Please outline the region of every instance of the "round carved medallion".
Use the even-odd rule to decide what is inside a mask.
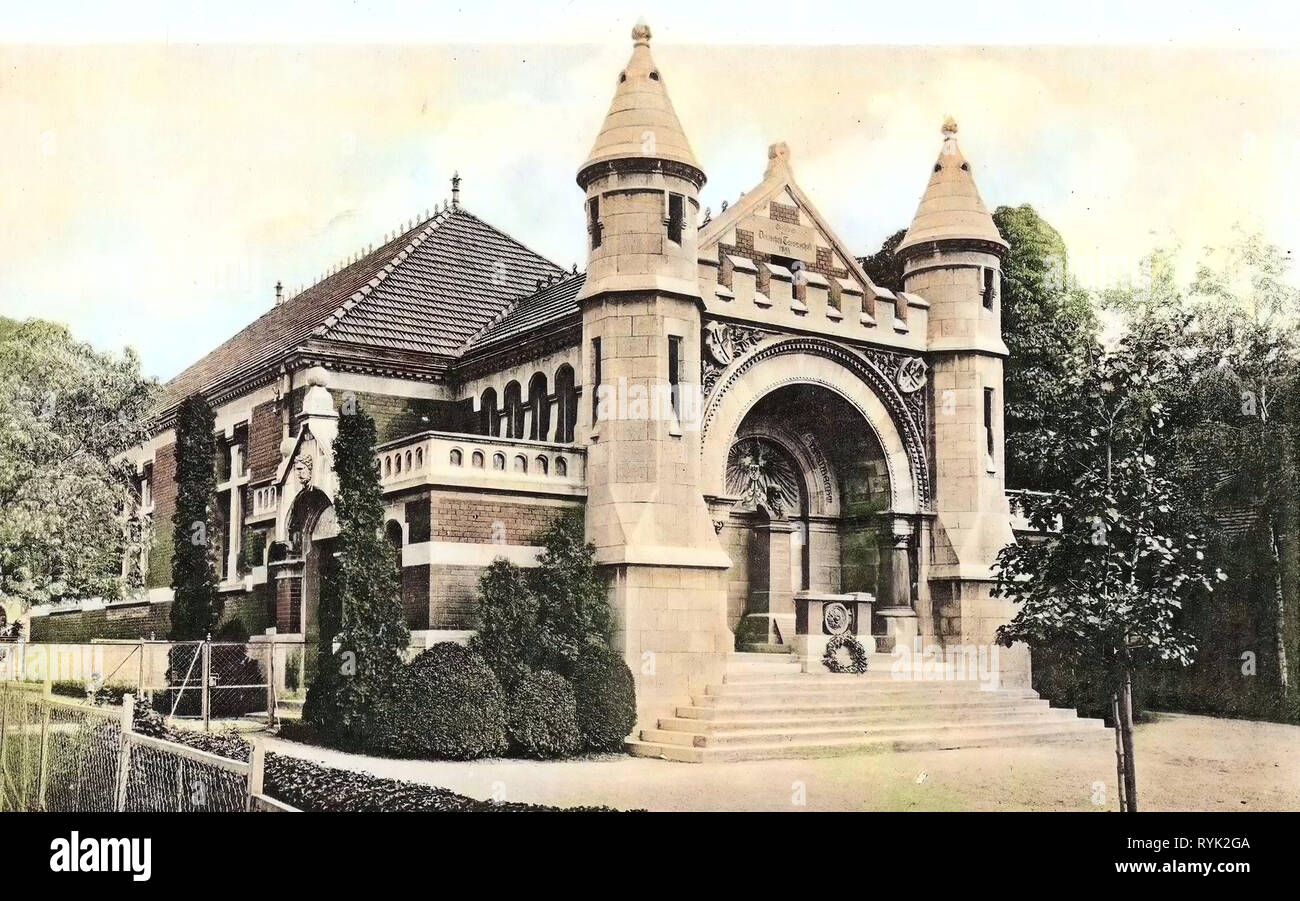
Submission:
[[[835,602],[823,606],[823,622],[826,632],[833,635],[842,635],[849,629],[850,621],[849,613],[845,605],[839,602]]]

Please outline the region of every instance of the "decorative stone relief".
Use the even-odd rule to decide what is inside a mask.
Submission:
[[[705,325],[703,331],[703,345],[705,352],[701,356],[701,385],[706,396],[712,391],[721,373],[733,360],[746,353],[770,334],[762,330],[713,320]]]
[[[787,458],[772,444],[758,438],[742,438],[734,443],[729,453],[726,471],[727,491],[739,498],[739,506],[753,509],[762,508],[775,518],[784,516],[787,510],[798,510],[800,495],[797,477]]]

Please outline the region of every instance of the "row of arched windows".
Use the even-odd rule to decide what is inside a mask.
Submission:
[[[570,443],[574,440],[577,412],[577,402],[574,372],[570,365],[562,364],[555,374],[555,395],[548,393],[547,376],[541,372],[535,373],[529,382],[526,401],[518,381],[513,380],[506,385],[502,399],[499,405],[496,389],[489,387],[482,393],[480,407],[480,432],[488,436]]]

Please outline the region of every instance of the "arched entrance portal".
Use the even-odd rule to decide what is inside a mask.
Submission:
[[[730,504],[720,535],[733,562],[729,578],[728,619],[735,630],[747,614],[791,614],[795,592],[868,592],[881,599],[895,596],[890,548],[893,523],[890,475],[883,448],[861,412],[837,393],[819,385],[795,384],[780,387],[759,399],[741,420],[727,456],[725,503]]]
[[[290,559],[300,561],[300,566],[289,568],[281,574],[281,578],[290,579],[297,577],[298,585],[288,591],[287,609],[277,610],[277,624],[286,631],[302,634],[309,646],[315,646],[319,637],[319,600],[322,579],[328,576],[328,568],[333,560],[333,546],[338,529],[332,504],[327,495],[319,489],[311,488],[297,495],[288,520],[288,539]]]

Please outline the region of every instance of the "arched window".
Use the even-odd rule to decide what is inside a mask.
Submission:
[[[516,455],[514,459],[514,465],[513,467],[515,472],[526,473],[528,466],[527,458],[522,455]]]
[[[385,537],[397,552],[399,561],[400,561],[401,550],[403,543],[403,532],[402,525],[395,520],[388,520],[385,526]]]
[[[463,462],[462,450],[453,448],[450,452],[449,456],[451,465],[460,467]]]
[[[558,457],[556,460],[555,467],[556,475],[562,477],[567,476],[567,463],[566,459],[562,457]]]
[[[505,456],[500,453],[495,453],[493,456],[493,466],[494,470],[504,471],[505,467]]]
[[[384,459],[384,475],[387,476],[391,475],[392,471],[392,461],[391,457],[386,456]]]
[[[500,436],[500,420],[498,414],[497,394],[494,388],[488,388],[482,393],[480,408],[480,428],[482,434],[492,436]]]
[[[550,418],[550,406],[548,394],[546,377],[544,373],[536,372],[530,381],[528,397],[529,407],[532,411],[528,437],[533,440],[549,440]]]
[[[547,475],[549,468],[547,457],[539,455],[536,459],[536,472],[541,475]]]
[[[417,469],[423,466],[423,448],[417,448],[415,452],[415,463]]]
[[[557,370],[555,382],[557,430],[555,440],[561,443],[573,442],[577,416],[577,403],[573,368],[565,363]]]
[[[471,459],[473,468],[483,468],[485,463],[485,458],[482,452],[477,450],[473,452]]]
[[[574,370],[567,362],[558,368],[555,378],[556,410],[555,416],[557,421],[556,442],[573,442],[575,435],[575,430],[578,412]]]
[[[507,384],[504,394],[504,407],[507,424],[507,438],[518,439],[523,437],[524,409],[522,401],[522,392],[520,384],[516,381],[512,381]]]

